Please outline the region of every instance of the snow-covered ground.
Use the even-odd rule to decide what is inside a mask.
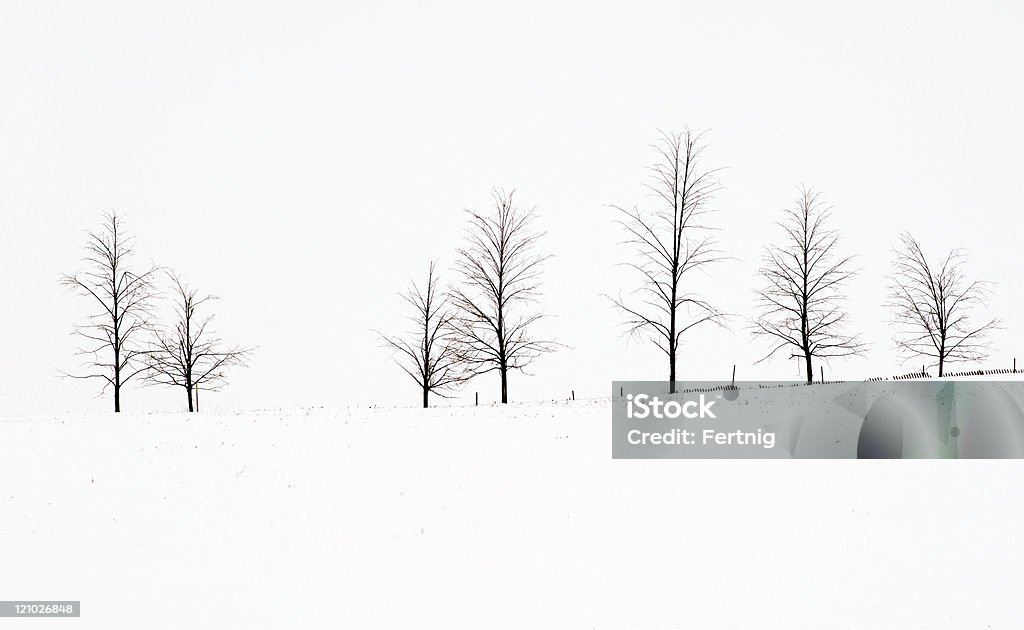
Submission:
[[[81,619],[0,620],[1,627],[187,628],[1015,628],[1024,614],[1019,588],[1024,560],[1024,465],[1019,461],[749,461],[611,460],[608,400],[472,408],[259,411],[234,415],[136,414],[0,419],[0,599],[81,599]]]

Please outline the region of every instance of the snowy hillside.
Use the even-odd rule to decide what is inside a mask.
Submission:
[[[4,599],[81,599],[81,619],[3,621],[5,627],[129,628],[814,628],[1004,628],[1020,620],[1019,568],[1024,562],[1024,506],[1016,500],[1024,472],[1017,461],[612,461],[608,400],[477,408],[260,411],[236,415],[129,414],[0,419],[0,593]]]

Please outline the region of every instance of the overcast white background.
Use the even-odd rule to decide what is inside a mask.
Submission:
[[[172,266],[199,289],[219,295],[217,325],[225,339],[259,347],[248,369],[235,371],[226,392],[204,399],[204,406],[225,409],[350,404],[415,404],[420,394],[380,348],[370,329],[402,327],[399,292],[436,257],[448,266],[461,239],[464,207],[484,208],[492,187],[516,188],[520,202],[539,207],[549,253],[543,307],[552,317],[539,330],[572,348],[538,360],[532,377],[512,376],[512,400],[606,394],[612,379],[664,379],[665,363],[653,348],[620,339],[617,316],[599,294],[632,288],[615,264],[629,258],[607,204],[647,203],[642,186],[657,129],[708,128],[708,165],[726,167],[715,204],[722,247],[738,259],[714,270],[701,289],[723,310],[749,315],[759,253],[799,181],[816,186],[835,207],[847,250],[860,254],[861,275],[850,287],[852,321],[872,347],[868,358],[827,366],[826,376],[856,378],[909,371],[897,362],[882,305],[891,250],[901,229],[910,229],[935,256],[956,245],[969,249],[971,273],[998,283],[990,311],[1005,321],[988,368],[1024,358],[1024,305],[1019,295],[1024,93],[1020,86],[1022,8],[1019,3],[740,3],[226,3],[50,3],[5,1],[0,6],[0,324],[4,336],[0,366],[0,415],[109,409],[90,383],[61,381],[56,373],[76,366],[71,328],[91,305],[58,287],[59,274],[77,269],[85,229],[95,227],[105,209],[123,213],[137,239],[138,262]],[[729,330],[705,329],[686,338],[679,365],[679,378],[726,378],[734,362],[742,379],[796,377],[793,361],[752,365],[766,349],[751,340],[740,317]],[[127,389],[122,399],[126,410],[182,408],[179,391]],[[455,400],[495,399],[497,379],[480,378]]]

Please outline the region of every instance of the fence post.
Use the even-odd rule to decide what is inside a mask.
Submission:
[[[477,392],[475,392],[475,406],[478,406],[479,404],[479,393]]]

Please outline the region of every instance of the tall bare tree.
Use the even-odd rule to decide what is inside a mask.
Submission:
[[[841,255],[836,249],[841,237],[830,225],[833,208],[825,203],[812,188],[802,186],[793,207],[784,211],[784,217],[778,224],[784,233],[781,244],[767,247],[759,273],[765,285],[757,291],[759,312],[754,321],[753,332],[770,340],[771,350],[761,361],[766,360],[781,351],[788,351],[789,358],[798,357],[804,360],[807,384],[814,380],[813,358],[825,360],[862,354],[865,348],[857,336],[844,332],[847,316],[843,306],[843,285],[854,276],[853,257]]]
[[[153,283],[157,268],[154,264],[140,272],[132,269],[133,238],[125,231],[122,218],[114,212],[104,214],[101,228],[97,231],[88,231],[83,260],[86,270],[61,276],[60,283],[71,292],[91,298],[97,309],[84,323],[75,327],[73,333],[85,341],[78,354],[86,358],[79,373],[62,373],[69,378],[100,380],[103,385],[100,393],[113,389],[114,412],[121,412],[121,388],[146,368],[143,359],[146,349],[142,339],[148,330],[152,314],[152,301],[156,291]]]
[[[646,211],[636,207],[630,209],[614,206],[623,216],[619,223],[629,235],[624,243],[636,251],[636,260],[625,264],[637,272],[640,284],[627,301],[622,295],[608,298],[624,315],[628,335],[649,339],[667,356],[670,393],[676,391],[677,360],[683,334],[702,324],[724,325],[725,315],[690,287],[689,282],[694,273],[726,258],[718,249],[706,220],[713,211],[708,205],[719,188],[716,170],[703,167],[701,156],[705,148],[701,134],[687,129],[680,133],[661,133],[660,141],[651,147],[657,154],[657,160],[650,168],[653,180],[647,186],[656,200],[656,207]]]
[[[498,371],[501,383],[501,403],[508,403],[508,374],[510,370],[523,370],[540,355],[552,351],[560,345],[556,342],[536,339],[530,329],[544,314],[535,308],[539,294],[542,265],[550,257],[537,252],[537,243],[544,234],[534,228],[536,209],[524,210],[514,204],[514,194],[496,190],[493,194],[494,206],[490,213],[468,211],[470,222],[466,232],[466,243],[457,253],[456,269],[462,277],[463,285],[452,290],[450,299],[455,311],[452,324],[457,333],[460,359],[474,375]]]
[[[226,346],[211,330],[212,315],[199,315],[200,308],[219,298],[209,295],[201,296],[173,273],[168,273],[173,286],[174,322],[172,327],[156,329],[150,350],[146,356],[148,368],[144,377],[149,383],[182,387],[187,395],[189,412],[199,411],[199,390],[218,391],[226,382],[228,368],[245,365],[251,350],[237,346]]]
[[[397,354],[395,360],[399,367],[415,381],[421,390],[423,407],[428,408],[430,393],[445,397],[445,392],[462,384],[471,376],[457,351],[455,340],[455,331],[452,326],[453,310],[444,292],[440,289],[438,275],[435,270],[435,261],[430,261],[425,291],[414,283],[401,297],[412,309],[410,317],[413,330],[402,336],[387,336],[378,332],[385,346]]]
[[[943,377],[946,363],[982,360],[990,355],[990,348],[987,341],[989,333],[999,327],[999,319],[988,319],[979,324],[971,321],[975,307],[986,307],[991,294],[992,285],[988,282],[968,280],[965,271],[966,255],[963,250],[953,249],[937,266],[928,261],[919,242],[905,231],[900,237],[901,246],[896,249],[889,289],[888,305],[893,311],[893,321],[898,327],[895,336],[897,347],[911,358],[920,357],[931,359],[938,368],[938,376]]]

